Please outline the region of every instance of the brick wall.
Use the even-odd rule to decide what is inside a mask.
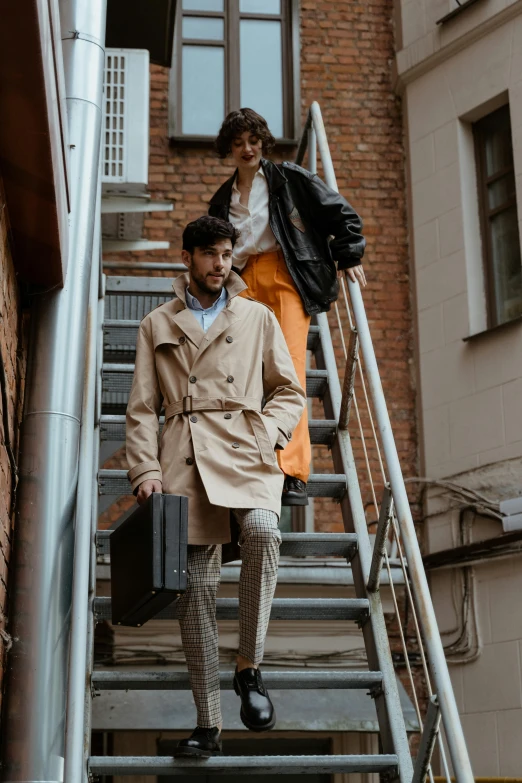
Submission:
[[[13,493],[15,481],[7,444],[10,444],[15,461],[18,455],[18,443],[23,401],[26,363],[26,346],[25,335],[27,331],[21,312],[19,291],[9,245],[8,230],[8,219],[1,179],[0,180],[0,346],[6,381],[8,433],[4,427],[5,412],[0,396],[0,409],[3,413],[0,417],[0,694],[1,692],[1,679],[4,667],[5,655],[10,645],[10,640],[5,631],[7,604],[7,593],[8,571],[12,536],[13,514]]]

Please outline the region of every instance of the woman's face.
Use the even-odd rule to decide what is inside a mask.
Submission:
[[[232,140],[231,149],[232,156],[238,168],[245,170],[248,169],[258,170],[262,155],[262,141],[254,134],[249,131],[245,131],[241,136],[236,137]]]

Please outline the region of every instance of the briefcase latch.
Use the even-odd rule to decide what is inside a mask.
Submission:
[[[188,395],[188,396],[183,397],[183,413],[186,414],[192,413],[193,408],[192,407],[192,395]]]

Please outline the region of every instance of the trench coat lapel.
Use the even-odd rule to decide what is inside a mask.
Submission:
[[[190,310],[186,305],[185,291],[190,279],[187,274],[181,274],[174,282],[172,287],[178,299],[175,303],[175,308],[177,311],[173,318],[173,322],[179,327],[193,344],[199,349],[204,341],[205,333],[198,321]]]

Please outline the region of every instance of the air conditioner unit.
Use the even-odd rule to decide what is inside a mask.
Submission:
[[[104,109],[102,142],[103,156],[102,183],[103,193],[109,195],[139,195],[145,193],[148,179],[149,123],[149,54],[148,50],[106,48],[104,91]]]

